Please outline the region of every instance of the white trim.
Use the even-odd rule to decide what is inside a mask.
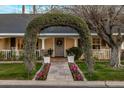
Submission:
[[[79,34],[77,33],[43,33],[39,35],[42,36],[57,36],[55,35],[60,36],[72,36],[70,35],[75,36],[79,36]],[[0,33],[0,36],[24,36],[24,33]],[[97,35],[97,33],[91,33],[91,35]],[[113,33],[113,35],[118,35],[118,33]],[[124,35],[124,33],[121,33],[121,35]]]
[[[80,35],[76,33],[43,33],[39,35],[42,36],[54,36],[58,35],[63,36],[61,35],[65,36],[66,34],[66,36],[71,35],[78,35],[76,36]],[[0,33],[0,36],[24,36],[24,33]]]
[[[0,33],[0,36],[24,36],[24,33]]]

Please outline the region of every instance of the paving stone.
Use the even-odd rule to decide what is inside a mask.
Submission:
[[[47,81],[73,81],[73,78],[70,70],[67,62],[62,62],[64,61],[60,62],[51,62],[51,66],[47,77]]]

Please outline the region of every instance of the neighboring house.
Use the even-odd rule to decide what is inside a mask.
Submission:
[[[23,39],[26,29],[27,26],[29,22],[39,15],[25,14],[0,14],[0,51],[3,51],[5,54],[6,59],[9,55],[8,53],[13,49],[16,51],[16,55],[19,55],[19,51],[23,50]],[[43,50],[53,49],[53,57],[66,57],[66,49],[73,47],[75,47],[80,46],[80,42],[79,35],[75,29],[67,26],[51,26],[53,27],[44,28],[46,29],[42,30],[39,36],[37,44],[37,48],[38,56],[40,56],[40,51]],[[98,37],[96,33],[94,32],[95,31],[91,32],[92,37],[92,41],[93,55],[99,59],[108,59],[110,56],[110,50],[106,43]],[[122,49],[124,49],[124,42],[122,45]],[[122,30],[122,35],[124,35],[124,30]],[[117,35],[116,31],[114,34],[115,35]]]

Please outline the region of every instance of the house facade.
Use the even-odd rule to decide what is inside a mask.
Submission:
[[[0,50],[3,54],[4,53],[5,58],[7,58],[11,56],[10,50],[11,51],[15,51],[15,53],[18,57],[20,55],[20,51],[23,51],[24,41],[24,36],[28,23],[36,17],[40,15],[36,14],[38,15],[28,14],[1,14],[0,17]],[[68,49],[72,47],[76,47],[80,46],[80,40],[79,35],[75,29],[67,26],[52,26],[47,28],[46,28],[42,30],[40,34],[38,36],[36,48],[37,54],[37,56],[41,56],[42,55],[41,52],[43,50],[53,49],[53,53],[52,57],[66,57],[66,49]],[[106,43],[101,39],[98,36],[93,30],[91,33],[92,39],[92,43],[93,55],[99,59],[109,59],[110,57],[110,50]],[[124,43],[123,41],[121,48],[124,49]],[[124,30],[120,31],[123,32],[120,34],[124,35]],[[115,31],[114,35],[117,35],[116,31]]]

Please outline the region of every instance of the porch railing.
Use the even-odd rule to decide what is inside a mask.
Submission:
[[[94,59],[98,60],[97,59],[99,60],[100,59],[106,59],[104,60],[109,59],[110,59],[111,50],[109,49],[92,49]],[[81,58],[82,60],[84,57],[84,55],[82,55]]]
[[[110,49],[94,49],[92,50],[93,52],[93,57],[97,59],[110,59],[111,51]]]
[[[18,59],[23,58],[24,54],[22,53],[25,51],[21,50],[0,50],[0,61],[1,59],[6,60],[20,60]],[[43,54],[42,50],[36,50],[36,57],[37,59],[41,59],[42,55],[43,56],[42,52]]]
[[[0,50],[0,58],[7,59],[5,60],[13,59],[17,59],[18,57],[18,59],[22,57],[23,57],[23,50]],[[93,49],[93,57],[97,59],[109,59],[110,57],[110,49]],[[41,59],[41,58],[43,55],[43,51],[41,50],[36,50],[36,57],[37,59]]]

